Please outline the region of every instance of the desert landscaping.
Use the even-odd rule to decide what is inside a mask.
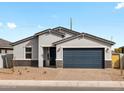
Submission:
[[[0,69],[0,80],[83,80],[87,81],[86,80],[90,81],[94,80],[93,81],[99,80],[97,81],[120,81],[124,80],[124,75],[122,76],[121,77],[120,70],[118,69],[112,69],[108,68],[104,69],[83,69],[77,68],[79,69],[75,69],[67,68],[69,69],[57,68],[43,68],[27,67],[14,67],[14,69]]]

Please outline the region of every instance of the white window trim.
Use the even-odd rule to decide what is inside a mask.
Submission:
[[[32,46],[25,46],[24,49],[24,59],[27,60],[32,60],[32,54],[34,53],[30,52],[26,52],[26,48],[31,48],[32,50],[33,52],[33,50]],[[26,53],[31,53],[31,58],[26,58]]]

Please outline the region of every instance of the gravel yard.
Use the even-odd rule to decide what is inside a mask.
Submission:
[[[69,69],[58,68],[60,69],[56,68],[43,68],[27,67],[14,67],[14,71],[13,73],[11,69],[0,69],[0,80],[87,80],[91,81],[89,80],[107,81],[111,81],[111,80],[115,81],[124,80],[124,74],[122,77],[120,74],[120,70],[118,69],[71,69],[67,68]]]

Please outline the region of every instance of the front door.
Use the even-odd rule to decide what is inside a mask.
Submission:
[[[56,47],[50,47],[50,65],[56,65]]]

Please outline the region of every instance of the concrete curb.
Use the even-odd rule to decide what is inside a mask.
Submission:
[[[106,87],[110,88],[108,87],[113,88],[113,87],[118,88],[124,88],[124,81],[50,81],[46,80],[48,81],[34,80],[0,80],[0,86],[12,86],[10,87],[14,86],[12,87],[19,86],[29,86],[44,87],[48,87],[46,86],[51,87]]]

